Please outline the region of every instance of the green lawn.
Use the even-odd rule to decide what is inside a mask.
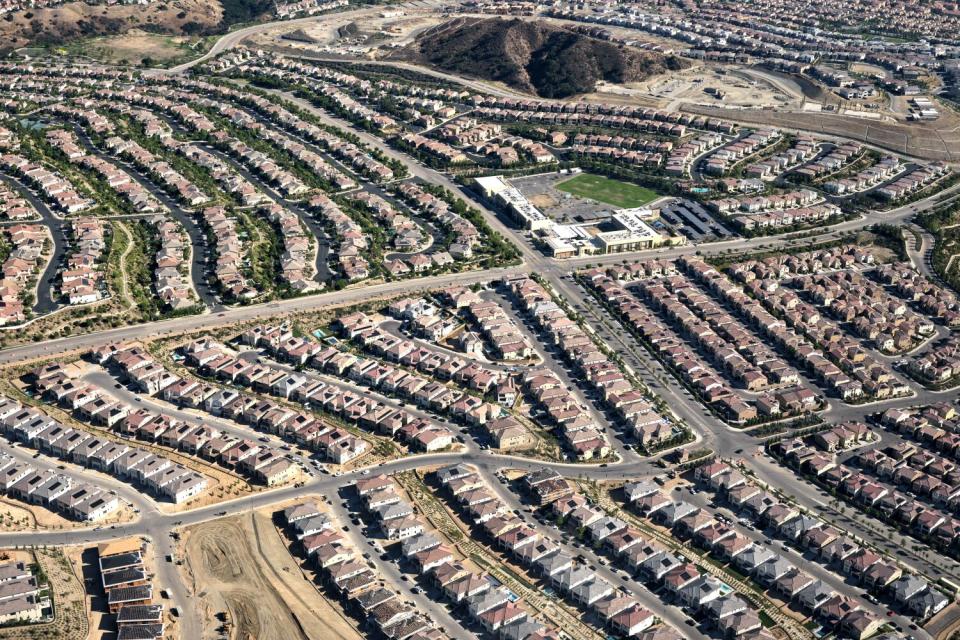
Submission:
[[[610,179],[602,176],[587,174],[581,174],[556,185],[559,190],[579,196],[588,198],[620,208],[629,208],[640,207],[649,203],[658,198],[659,194],[647,188],[628,183]]]

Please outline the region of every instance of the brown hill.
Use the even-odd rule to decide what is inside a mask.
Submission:
[[[166,0],[145,5],[129,4],[94,5],[82,1],[70,2],[52,7],[9,12],[0,19],[0,52],[30,45],[55,45],[79,38],[94,36],[123,34],[132,29],[164,34],[187,35],[226,33],[230,25],[264,18],[271,8],[272,0],[177,0],[173,2]]]
[[[648,52],[590,37],[545,22],[514,19],[491,18],[487,19],[455,19],[424,32],[401,54],[406,58],[459,74],[489,80],[500,81],[520,90],[550,98],[559,98],[593,91],[599,81],[618,83],[638,81],[666,71],[684,68],[688,64],[677,57]]]

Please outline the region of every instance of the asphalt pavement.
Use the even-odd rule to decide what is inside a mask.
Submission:
[[[411,157],[389,147],[382,140],[287,93],[282,95],[322,120],[356,134],[365,143],[404,163],[414,177],[446,188],[475,205],[494,229],[517,242],[525,262],[519,267],[493,269],[373,285],[125,327],[0,350],[0,365],[58,356],[110,342],[125,342],[218,328],[228,324],[272,318],[288,314],[334,308],[453,285],[466,285],[537,272],[573,303],[583,302],[587,316],[597,322],[603,338],[622,354],[653,391],[665,399],[675,413],[696,432],[700,441],[725,457],[739,457],[744,450],[756,450],[757,439],[718,422],[611,319],[584,297],[585,293],[565,278],[570,269],[652,257],[671,258],[702,252],[747,252],[811,244],[808,237],[738,239],[701,246],[685,246],[563,260],[549,259],[533,248],[524,234],[510,227],[494,212],[476,201],[447,175],[417,164]],[[151,500],[124,486],[116,489],[141,509],[138,520],[108,529],[74,529],[58,531],[0,533],[0,546],[90,544],[129,535],[145,536],[153,541],[158,560],[171,549],[170,531],[218,518],[222,511],[232,514],[269,507],[280,502],[316,494],[334,496],[358,478],[362,469],[339,475],[320,475],[301,485],[263,491],[237,499],[179,513],[164,513]],[[495,470],[509,468],[532,471],[550,467],[570,477],[610,480],[650,478],[663,472],[654,458],[629,457],[607,465],[545,462],[480,450],[469,444],[464,452],[407,456],[378,466],[374,471],[387,474],[428,466],[461,462],[477,465],[499,494],[515,505],[517,500],[492,477]],[[913,204],[821,229],[819,240],[857,231],[876,222],[900,223],[935,205],[934,197]],[[186,637],[198,637],[199,619],[174,565],[160,561],[159,575],[184,615]],[[763,466],[764,476],[808,508],[822,510],[809,486],[788,470],[772,464]],[[169,70],[148,73],[180,73],[242,42],[245,38],[278,26],[269,24],[241,29],[224,37],[202,58]],[[409,589],[403,594],[442,623],[454,637],[464,637],[460,623]],[[878,406],[854,407],[839,405],[830,418],[854,419],[876,410]],[[344,517],[351,537],[363,549],[364,533],[352,525],[352,519],[334,499],[336,514]],[[662,616],[683,634],[693,633],[683,624],[682,613],[666,608]],[[643,586],[603,572],[604,576],[647,599]],[[397,587],[404,583],[388,563],[372,561]],[[888,402],[884,407],[919,403],[935,396],[919,390],[916,398]],[[568,546],[568,537],[532,521],[545,534]],[[321,17],[283,22],[285,28],[314,22]],[[600,568],[600,559],[587,549],[585,554]],[[936,567],[920,566],[929,575],[936,575]],[[884,541],[875,536],[869,540],[881,546]],[[274,200],[292,206],[273,192]],[[825,516],[836,521],[836,514],[824,512]],[[126,398],[123,390],[110,391]],[[840,523],[849,530],[855,523]]]

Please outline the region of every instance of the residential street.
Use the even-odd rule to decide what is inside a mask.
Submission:
[[[163,205],[191,239],[190,282],[204,308],[204,313],[86,333],[0,349],[0,365],[19,366],[62,359],[65,363],[96,347],[111,344],[123,345],[160,338],[195,338],[206,333],[216,334],[218,339],[259,322],[276,324],[300,315],[361,307],[372,316],[379,311],[374,303],[401,297],[414,297],[446,287],[484,285],[523,276],[535,276],[579,316],[564,318],[564,322],[579,321],[595,342],[583,339],[594,352],[602,345],[603,356],[622,365],[615,373],[631,392],[654,405],[650,395],[636,394],[640,381],[658,400],[657,409],[670,420],[657,419],[656,424],[687,428],[693,440],[682,445],[685,455],[694,451],[740,465],[759,482],[778,490],[783,498],[856,539],[887,554],[888,558],[930,580],[947,579],[960,583],[960,562],[932,550],[929,545],[895,531],[891,525],[839,501],[801,475],[763,452],[769,437],[795,438],[797,423],[776,429],[763,430],[786,415],[801,416],[801,411],[764,414],[729,422],[720,418],[690,391],[695,385],[679,374],[675,361],[668,370],[664,353],[645,334],[643,343],[607,308],[574,278],[573,272],[590,267],[601,267],[654,258],[665,260],[697,256],[728,257],[780,250],[803,250],[814,244],[845,238],[878,223],[900,225],[917,232],[919,243],[907,232],[907,255],[918,272],[935,282],[941,283],[931,263],[935,238],[912,223],[917,214],[937,207],[945,196],[954,198],[960,191],[960,184],[912,203],[827,226],[769,237],[744,237],[703,244],[684,244],[648,249],[557,259],[545,255],[536,245],[535,232],[518,229],[505,216],[457,182],[455,171],[434,170],[376,135],[285,90],[265,89],[315,117],[317,122],[347,131],[364,145],[405,166],[413,180],[445,189],[477,210],[489,227],[519,248],[520,265],[491,268],[396,281],[371,280],[372,284],[354,284],[337,291],[321,291],[338,278],[336,248],[342,236],[332,234],[333,223],[314,213],[311,207],[284,195],[287,182],[273,181],[285,187],[272,187],[263,166],[224,151],[223,140],[210,134],[211,127],[192,129],[183,121],[166,122],[179,138],[205,137],[195,144],[230,167],[231,172],[258,186],[273,204],[295,214],[302,226],[288,213],[286,219],[302,243],[305,234],[310,248],[302,250],[297,269],[310,283],[308,295],[257,304],[224,306],[207,279],[216,260],[215,249],[208,240],[207,231],[191,209],[182,205],[149,176],[131,163],[111,156],[112,160]],[[116,492],[135,514],[135,519],[122,524],[0,533],[0,547],[89,545],[135,535],[148,540],[158,581],[171,597],[165,604],[178,607],[180,634],[184,640],[199,640],[209,626],[198,603],[201,594],[188,592],[182,566],[168,559],[176,554],[176,536],[188,527],[230,515],[278,508],[282,503],[323,496],[336,526],[364,558],[363,562],[373,569],[416,610],[440,626],[444,637],[465,640],[477,637],[479,626],[460,612],[419,590],[415,571],[396,559],[400,554],[381,555],[372,518],[362,516],[361,501],[352,493],[352,484],[369,473],[392,475],[411,470],[424,471],[458,462],[474,466],[489,489],[529,527],[587,565],[595,574],[627,592],[687,640],[705,640],[713,635],[708,626],[655,589],[641,583],[635,576],[615,565],[599,548],[583,541],[583,530],[574,533],[535,515],[532,506],[502,476],[507,469],[529,472],[551,469],[571,479],[602,482],[672,479],[683,470],[671,450],[645,456],[632,431],[642,427],[629,421],[629,414],[603,394],[616,388],[600,386],[586,369],[570,365],[559,345],[561,339],[552,340],[548,330],[526,315],[522,305],[501,290],[485,289],[479,298],[496,303],[517,326],[519,335],[529,341],[536,357],[518,366],[506,361],[491,362],[493,355],[482,355],[476,360],[496,372],[510,373],[544,367],[557,374],[559,381],[552,388],[567,387],[567,394],[583,406],[608,440],[610,455],[601,462],[552,462],[487,449],[487,441],[474,438],[480,427],[471,428],[454,422],[446,408],[433,411],[397,399],[375,389],[299,364],[282,363],[266,354],[266,349],[245,349],[235,356],[246,363],[261,363],[288,373],[300,373],[311,382],[319,381],[372,399],[392,409],[402,409],[413,417],[444,426],[463,441],[447,452],[423,454],[408,450],[400,457],[384,462],[362,463],[346,472],[332,464],[320,466],[324,450],[315,445],[312,452],[278,435],[264,433],[245,424],[178,407],[157,397],[136,393],[111,371],[93,367],[78,378],[125,404],[165,414],[192,426],[208,425],[231,437],[263,442],[300,465],[310,459],[304,482],[275,488],[258,487],[248,495],[205,506],[176,510],[169,504],[159,503],[130,483],[65,462],[59,470],[75,481],[89,481]],[[936,335],[922,345],[917,339],[914,353],[892,350],[886,355],[859,336],[856,341],[864,345],[862,357],[870,356],[890,368],[907,383],[913,395],[860,404],[834,389],[820,415],[826,423],[866,422],[869,416],[893,408],[904,409],[958,399],[956,387],[934,392],[904,374],[900,360],[930,352],[956,334],[941,312],[935,332],[925,328],[923,336]],[[845,594],[864,600],[867,594],[863,585],[804,554],[766,537],[768,533],[743,522],[733,524],[742,515],[713,503],[709,495],[684,487],[664,501],[683,500],[703,509],[728,515],[735,531],[774,549],[805,572]],[[71,247],[66,234],[68,223],[18,180],[9,184],[36,208],[52,236],[52,250],[39,278],[34,314],[45,315],[61,309],[56,288],[57,273]],[[305,60],[329,60],[358,65],[377,64],[425,76],[474,91],[504,98],[528,98],[508,87],[394,60],[370,60],[345,52],[343,56],[301,54]],[[270,22],[242,27],[221,37],[204,56],[169,69],[151,69],[142,71],[147,78],[190,77],[191,70],[221,54],[236,49],[251,37],[277,29],[278,23]],[[377,247],[377,257],[406,258],[447,241],[450,222],[432,210],[429,219],[426,208],[418,210],[417,226],[425,234],[423,244],[410,253],[397,252],[391,247]],[[354,171],[336,155],[286,129],[247,106],[243,114],[302,145],[345,173]],[[886,622],[910,629],[908,640],[933,640],[935,636],[910,625],[919,619],[889,612],[887,606],[869,598],[863,610]],[[378,326],[384,332],[444,354],[461,355],[449,348],[430,344],[426,338],[410,336],[397,320],[387,320]],[[46,468],[58,468],[60,461],[17,445],[2,446],[15,460]],[[366,180],[346,191],[365,191],[395,203],[398,196],[391,191],[394,181],[381,176],[384,184],[371,184]],[[869,446],[879,449],[904,445],[908,437],[876,425],[877,440]],[[345,24],[371,18],[383,9],[372,7],[335,15]],[[708,160],[714,147],[699,152],[691,169],[694,180],[702,183],[710,172],[699,159]],[[725,326],[738,325],[746,347],[764,335],[738,317]],[[101,154],[82,125],[72,126],[82,146],[91,153]],[[322,16],[282,21],[282,28],[287,31],[315,24]],[[258,236],[267,237],[259,220],[273,224],[250,207],[235,207],[259,221],[247,228],[262,231]],[[753,72],[793,94],[801,89],[763,71]],[[651,448],[675,445],[681,429],[666,429],[668,436],[652,443]],[[310,336],[309,319],[296,323],[296,337]],[[805,387],[818,388],[808,370],[796,375]],[[800,621],[777,619],[782,630],[801,629]],[[783,391],[787,384],[765,386],[767,379],[757,386],[765,393]],[[248,254],[236,260],[244,263],[242,279],[254,271]],[[418,104],[411,96],[409,103],[397,100],[395,115]],[[513,400],[498,400],[506,410],[495,408],[491,415],[506,416]],[[853,450],[831,455],[837,462],[850,462]],[[794,368],[802,358],[777,353]],[[733,142],[749,136],[747,130],[726,136]],[[698,368],[722,370],[728,359]],[[475,248],[475,266],[490,253]],[[284,162],[273,160],[273,171],[285,174]],[[124,218],[143,219],[125,205]],[[462,107],[445,116],[449,120],[465,115]],[[827,350],[804,337],[801,346]],[[710,571],[725,571],[723,562],[712,563]],[[298,48],[277,47],[286,54],[297,55]],[[563,428],[566,423],[556,418],[549,428]],[[121,288],[127,288],[127,274],[120,273]],[[272,255],[284,249],[271,241]],[[736,317],[732,302],[723,309]],[[473,229],[474,238],[492,238]],[[439,496],[451,509],[454,505],[447,496]],[[643,318],[633,324],[639,336]],[[634,248],[642,245],[638,242],[616,246]],[[755,399],[761,391],[743,392]],[[497,389],[492,383],[478,393]],[[335,344],[337,339],[328,339],[324,347]],[[806,404],[808,414],[818,404]],[[443,126],[430,119],[430,128]],[[580,612],[575,615],[589,619],[590,614]],[[816,155],[827,155],[822,145]],[[548,405],[542,396],[538,408]],[[370,216],[378,225],[388,223]],[[818,303],[816,307],[828,307],[830,302]],[[902,304],[913,305],[919,296]],[[568,413],[583,413],[579,406]],[[455,216],[461,224],[468,216]],[[457,311],[446,314],[445,320],[456,315]],[[707,296],[706,286],[696,286]],[[768,188],[761,182],[759,192]],[[302,256],[310,256],[305,266]],[[848,357],[842,353],[835,361]],[[869,330],[872,319],[865,321]],[[432,269],[428,260],[425,269]]]

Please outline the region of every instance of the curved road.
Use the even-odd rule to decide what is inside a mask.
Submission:
[[[492,211],[480,207],[491,226],[517,241],[525,262],[520,266],[394,282],[230,309],[218,312],[114,329],[0,350],[0,365],[53,357],[90,348],[108,342],[122,342],[223,327],[229,324],[348,305],[457,284],[464,285],[535,272],[547,278],[564,295],[575,300],[583,293],[563,279],[568,271],[588,263],[598,265],[648,257],[674,257],[698,252],[741,251],[810,244],[810,238],[768,238],[740,239],[698,247],[692,246],[559,261],[547,258],[532,248],[520,234],[504,225]],[[109,529],[86,529],[44,532],[0,533],[0,546],[21,545],[67,545],[100,542],[121,536],[138,535],[153,540],[155,554],[168,554],[172,548],[170,533],[178,528],[215,519],[224,511],[231,514],[268,507],[279,502],[314,495],[333,496],[368,470],[360,469],[335,476],[320,476],[298,487],[284,487],[176,514],[163,513],[154,506],[144,505],[139,520]],[[529,471],[551,468],[568,476],[605,480],[618,480],[649,477],[664,473],[655,458],[641,459],[634,457],[608,465],[552,463],[477,450],[470,440],[466,452],[411,456],[382,464],[374,470],[389,474],[420,467],[463,462],[476,465],[486,477],[505,467]],[[698,406],[678,393],[666,394],[703,442],[715,448],[720,455],[733,456],[749,447],[755,448],[759,440],[711,419],[691,413]],[[150,71],[155,74],[182,73],[241,43],[246,38],[280,26],[292,27],[324,20],[324,16],[250,26],[222,37],[203,57],[169,70]],[[172,589],[174,603],[184,611],[182,621],[184,637],[199,638],[200,621],[175,567],[158,556],[158,572],[165,585]],[[875,222],[902,222],[934,204],[934,197],[918,203],[823,229],[824,238],[863,228]],[[445,175],[426,169],[372,135],[359,133],[363,141],[406,164],[414,176],[443,186],[464,197],[470,197]],[[356,132],[350,124],[318,111],[310,105],[301,104],[327,121]],[[795,477],[781,480],[789,492],[797,493]],[[683,629],[685,633],[699,636],[699,631]],[[455,79],[468,87],[474,81]],[[634,346],[624,341],[623,347],[631,351]],[[857,409],[861,414],[875,407]],[[477,90],[492,91],[484,84]],[[437,73],[417,67],[418,72]],[[357,16],[374,9],[356,11]]]
[[[12,176],[7,176],[8,180],[7,185],[22,196],[40,215],[42,224],[48,228],[53,244],[53,251],[37,281],[36,298],[33,308],[33,313],[38,316],[48,314],[60,308],[57,298],[59,297],[53,285],[58,270],[61,266],[68,247],[64,220],[56,215],[43,200],[36,196],[33,191],[16,178]]]

